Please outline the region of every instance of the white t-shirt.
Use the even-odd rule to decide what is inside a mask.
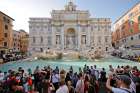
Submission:
[[[0,81],[4,79],[4,73],[0,73]]]
[[[77,84],[76,85],[76,89],[75,87],[76,92],[83,93],[84,93],[84,81],[82,80],[78,80]]]
[[[113,93],[129,93],[130,92],[131,93],[131,90],[126,88],[114,88],[114,87],[112,87],[112,91]],[[128,91],[129,91],[129,92]]]
[[[56,74],[52,76],[52,83],[56,83],[59,82],[59,78],[60,78],[58,74]]]
[[[61,86],[60,86],[58,90],[57,89],[56,93],[69,93],[68,87],[65,85]]]

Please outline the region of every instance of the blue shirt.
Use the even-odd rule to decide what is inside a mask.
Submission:
[[[130,91],[132,90],[125,88],[116,88],[112,87],[112,92],[115,93],[130,93],[128,91],[132,92]]]

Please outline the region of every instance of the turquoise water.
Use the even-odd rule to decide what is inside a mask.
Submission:
[[[73,66],[74,71],[78,71],[79,67],[84,67],[85,63],[86,64],[90,66],[97,65],[97,68],[101,68],[105,67],[103,68],[108,69],[108,66],[111,65],[114,67],[117,67],[118,65],[122,66],[123,65],[138,66],[136,67],[140,68],[140,63],[127,60],[117,58],[111,57],[113,58],[108,58],[97,60],[92,61],[84,60],[54,60],[56,61],[48,60],[41,60],[27,61],[23,61],[11,62],[3,64],[0,65],[0,70],[4,71],[8,71],[10,69],[17,70],[19,66],[20,67],[23,67],[26,71],[29,67],[30,68],[33,70],[37,67],[35,66],[39,66],[41,68],[45,67],[43,66],[47,66],[49,65],[53,68],[55,68],[57,65],[60,69],[64,69],[67,70],[71,67],[69,66]]]

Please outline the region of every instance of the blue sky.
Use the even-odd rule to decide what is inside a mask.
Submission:
[[[50,14],[53,9],[57,10],[58,9],[64,9],[64,7],[67,3],[70,0],[0,0],[0,11],[1,11],[7,14],[13,18],[15,19],[14,24],[14,28],[15,30],[24,29],[29,33],[28,26],[29,17],[48,17],[52,16]],[[111,18],[112,22],[113,22],[119,18],[122,15],[126,12],[138,2],[140,1],[140,0],[71,0],[77,5],[77,9],[85,10],[89,10],[91,17],[104,17]]]

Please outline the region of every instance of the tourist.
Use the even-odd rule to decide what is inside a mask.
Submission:
[[[72,80],[70,76],[70,73],[67,73],[66,76],[65,80],[66,84],[67,82]]]
[[[56,92],[57,93],[69,93],[69,90],[65,83],[65,78],[63,78],[63,75],[65,74],[63,74],[60,79],[60,86]]]
[[[18,85],[18,82],[16,80],[12,80],[12,85],[11,86],[12,90],[9,92],[14,93],[24,93],[24,91],[23,87]]]
[[[54,93],[52,92],[56,89],[55,88],[52,83],[51,83],[49,79],[44,79],[42,82],[42,92],[40,93]]]
[[[77,92],[75,93],[84,93],[84,81],[82,73],[79,73],[78,77],[79,79],[76,85],[75,91]]]
[[[59,74],[59,70],[58,66],[56,66],[55,71],[56,74]]]
[[[75,93],[74,87],[72,85],[71,81],[67,81],[67,85],[68,87],[69,93]]]
[[[130,88],[131,80],[128,76],[124,75],[117,76],[115,77],[117,86],[117,88],[113,87],[110,85],[111,79],[115,78],[112,76],[114,75],[109,75],[109,76],[106,83],[106,87],[114,93],[132,93],[131,89]]]
[[[36,66],[36,69],[34,70],[34,74],[38,73],[39,72],[40,72],[39,66]]]
[[[118,65],[115,71],[115,73],[119,73],[121,68],[120,67],[119,65]]]
[[[96,78],[97,81],[99,78],[99,70],[98,70],[96,65],[94,65],[94,74]]]
[[[55,70],[54,70],[51,77],[52,82],[55,88],[56,91],[59,87],[59,81],[60,77],[58,72]]]
[[[0,81],[3,81],[4,77],[4,74],[1,70],[0,72]]]
[[[32,71],[29,67],[28,72],[29,73],[27,74],[32,75]]]
[[[89,84],[89,78],[86,74],[84,81],[84,93],[88,93],[88,90],[89,86],[88,88]]]
[[[100,77],[101,85],[104,86],[107,79],[106,77],[106,73],[104,68],[102,68],[102,71],[100,73]]]
[[[91,75],[95,75],[95,69],[94,71],[93,67],[92,65],[90,69]]]
[[[83,70],[84,73],[86,73],[87,69],[87,65],[85,63]]]
[[[91,74],[90,79],[88,86],[88,93],[98,93],[96,89],[96,85],[97,87],[95,77],[96,76],[92,75]]]
[[[4,93],[3,86],[1,82],[0,83],[0,93]]]
[[[28,84],[27,80],[28,82],[28,77],[27,73],[25,73],[23,78],[22,79],[23,86],[25,93],[28,93],[29,92],[28,88]]]
[[[74,67],[70,66],[69,73],[72,73],[73,75],[73,68]]]
[[[82,70],[81,66],[80,68],[79,66],[79,73],[83,73]]]
[[[76,71],[72,77],[72,83],[74,88],[76,88],[77,80],[78,82],[78,76]]]

